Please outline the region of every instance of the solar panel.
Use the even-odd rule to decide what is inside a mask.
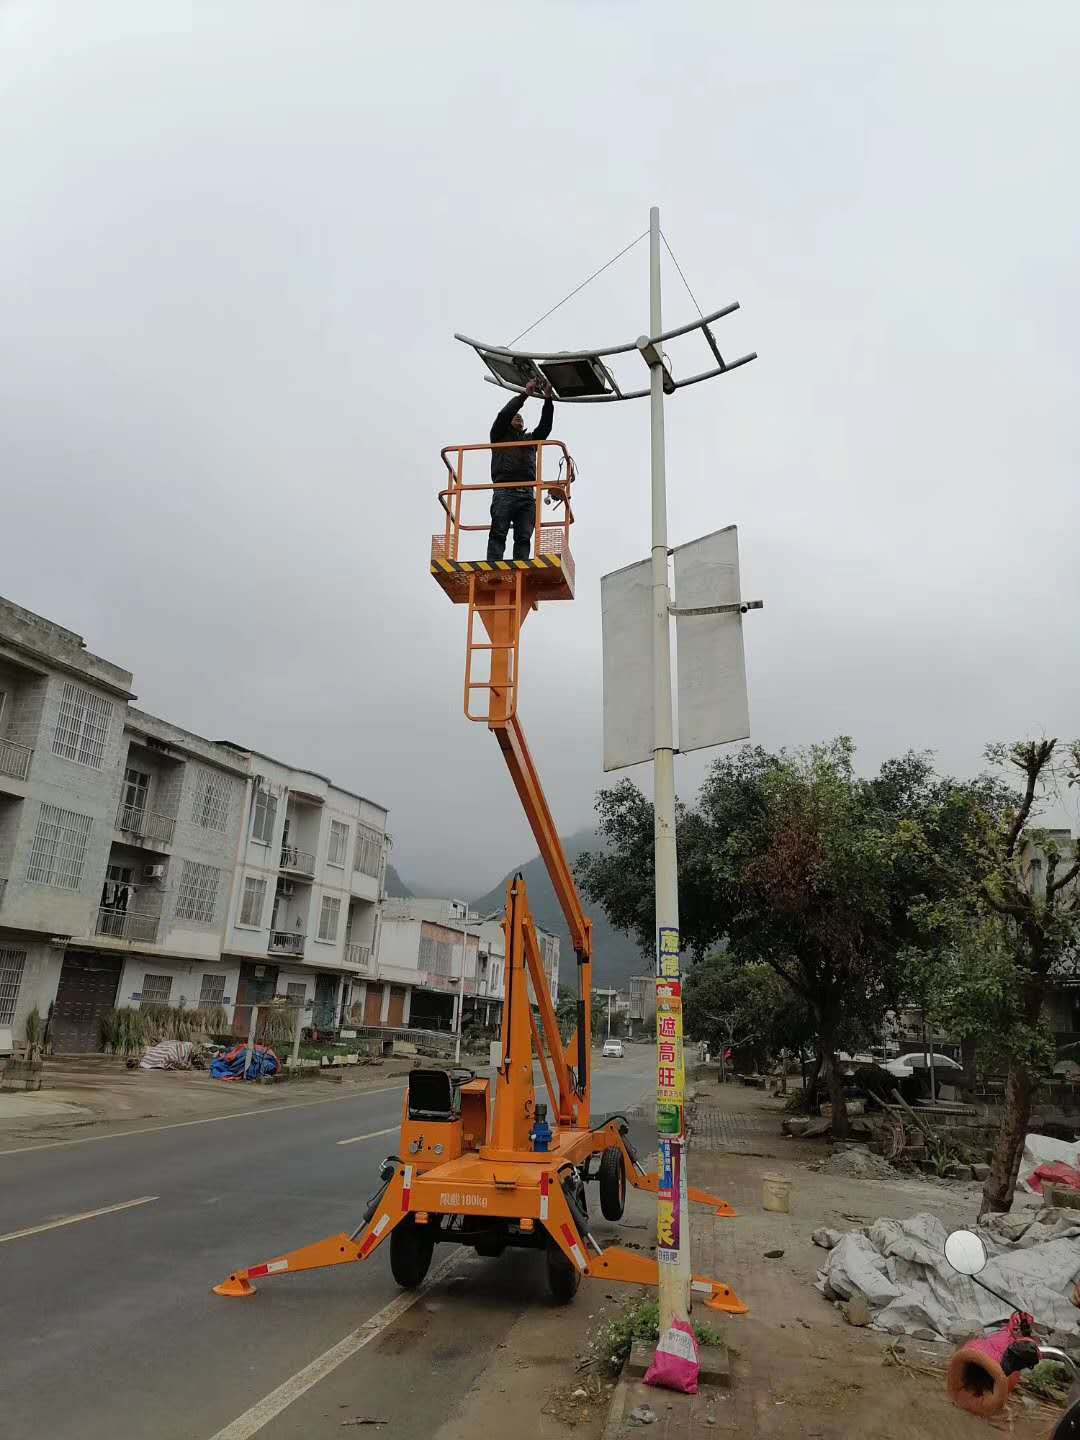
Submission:
[[[539,368],[560,398],[569,398],[587,395],[601,395],[610,393],[611,387],[606,371],[597,358],[590,357],[564,360],[544,360],[539,363]]]
[[[478,349],[478,353],[497,379],[514,386],[524,386],[531,379],[541,379],[535,363],[530,359],[522,357],[511,357]]]

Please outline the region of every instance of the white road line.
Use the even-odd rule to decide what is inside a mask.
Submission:
[[[266,1107],[193,1120],[131,1130],[113,1132],[109,1134],[48,1142],[0,1151],[0,1157],[30,1153],[61,1147],[69,1147],[140,1135],[196,1126],[259,1115],[276,1114],[286,1111],[343,1102],[347,1100],[388,1093],[400,1092],[405,1086],[394,1086],[362,1091],[353,1095],[336,1096],[327,1099],[280,1105],[270,1104]]]
[[[26,1228],[0,1236],[0,1243],[16,1240],[109,1214],[147,1204],[157,1200],[158,1196],[145,1196],[82,1213],[58,1219],[35,1226]]]
[[[343,1139],[336,1142],[338,1146],[343,1146],[350,1145],[354,1143],[395,1133],[401,1128],[398,1124],[390,1127],[365,1134]]]
[[[210,1440],[249,1440],[291,1404],[376,1338],[407,1311],[455,1265],[460,1265],[462,1257],[456,1252],[434,1269],[423,1285],[394,1299],[365,1323],[303,1368],[214,1435]]]

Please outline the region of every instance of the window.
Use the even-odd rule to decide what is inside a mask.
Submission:
[[[47,804],[42,804],[32,845],[27,874],[27,881],[70,890],[79,890],[87,844],[92,822],[91,817],[82,815]]]
[[[0,947],[0,1025],[11,1025],[14,1021],[15,1010],[27,951],[6,947]]]
[[[227,827],[233,785],[230,777],[205,768],[199,768],[196,773],[195,790],[192,811],[192,820],[201,827],[224,832]]]
[[[287,1003],[291,1005],[304,1006],[306,1002],[306,994],[307,988],[305,982],[297,982],[295,983],[288,983],[286,989],[286,995]]]
[[[185,859],[178,889],[175,915],[178,920],[190,920],[202,923],[213,923],[221,871],[215,867]]]
[[[141,1003],[168,1004],[170,1000],[173,977],[169,975],[152,974],[146,973],[143,978],[141,990]]]
[[[453,948],[451,942],[441,939],[436,942],[435,955],[434,973],[444,976],[450,976],[452,972],[452,960]]]
[[[349,833],[349,828],[346,824],[331,819],[328,858],[328,864],[344,868],[346,862]]]
[[[272,843],[276,821],[277,797],[265,788],[258,788],[255,798],[252,837],[256,842],[268,845]]]
[[[124,807],[141,811],[145,810],[150,781],[149,774],[128,766],[125,770],[124,783],[121,802]]]
[[[380,871],[384,835],[376,828],[362,823],[358,825],[354,863],[354,869],[370,876],[378,878]]]
[[[222,974],[203,974],[199,998],[199,1008],[204,1009],[221,1006],[224,1000],[226,976]]]
[[[52,747],[54,753],[83,765],[99,769],[102,765],[106,740],[113,707],[111,703],[95,693],[68,681],[64,686]]]
[[[246,926],[260,928],[264,906],[267,882],[264,878],[245,877],[239,924]]]
[[[326,896],[322,896],[318,934],[318,940],[336,942],[340,914],[341,898]]]
[[[422,934],[419,943],[418,961],[420,969],[429,971],[433,968],[434,952],[434,940],[430,935]]]

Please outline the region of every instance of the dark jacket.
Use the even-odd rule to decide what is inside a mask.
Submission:
[[[524,445],[519,448],[491,452],[491,478],[494,483],[501,484],[531,485],[535,483],[536,465],[536,449]],[[553,421],[553,404],[551,399],[545,399],[539,424],[534,431],[522,431],[519,436],[511,429],[511,420],[521,409],[527,397],[522,393],[513,397],[497,415],[490,431],[490,439],[493,444],[514,440],[545,440],[550,434]]]

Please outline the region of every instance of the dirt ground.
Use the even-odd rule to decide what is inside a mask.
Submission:
[[[811,1242],[812,1231],[824,1225],[841,1230],[859,1227],[881,1216],[903,1218],[925,1210],[937,1214],[952,1228],[971,1223],[977,1215],[980,1188],[973,1183],[943,1185],[915,1178],[888,1183],[833,1177],[808,1168],[832,1150],[828,1142],[792,1140],[780,1135],[780,1105],[757,1090],[709,1086],[700,1090],[697,1111],[698,1142],[691,1148],[690,1181],[727,1199],[739,1213],[728,1221],[692,1206],[694,1270],[730,1284],[751,1309],[745,1317],[709,1316],[726,1335],[733,1354],[733,1386],[730,1392],[704,1392],[691,1406],[635,1384],[627,1406],[648,1403],[659,1418],[650,1436],[702,1436],[726,1430],[750,1439],[893,1440],[909,1435],[945,1440],[986,1437],[988,1424],[958,1410],[946,1400],[943,1371],[951,1346],[907,1339],[890,1355],[890,1336],[852,1327],[813,1286],[826,1253]],[[1025,1440],[1048,1436],[1056,1414],[1016,1397],[995,1426]],[[790,1215],[767,1212],[762,1207],[762,1175],[776,1172],[792,1182]],[[608,1435],[637,1433],[637,1427],[612,1426]],[[780,1249],[783,1256],[766,1260],[765,1252]]]
[[[206,1071],[147,1071],[126,1069],[122,1062],[89,1057],[84,1061],[47,1062],[43,1090],[36,1092],[14,1091],[0,1093],[0,1149],[72,1139],[104,1129],[123,1131],[137,1127],[183,1123],[270,1106],[341,1096],[343,1089],[366,1090],[400,1086],[413,1061],[396,1059],[272,1085],[227,1082],[212,1079]]]

